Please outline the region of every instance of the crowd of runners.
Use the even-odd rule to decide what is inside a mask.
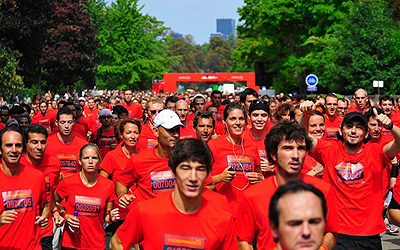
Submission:
[[[20,99],[8,104],[1,98],[0,119],[1,170],[0,175],[0,249],[106,249],[106,233],[113,235],[109,246],[113,249],[130,249],[133,245],[137,249],[279,249],[382,249],[380,235],[384,231],[393,234],[399,234],[400,218],[400,183],[396,184],[400,154],[400,112],[398,100],[388,95],[381,95],[374,101],[363,88],[356,90],[351,100],[337,97],[334,93],[312,97],[287,95],[261,96],[254,89],[248,88],[237,94],[226,94],[216,90],[209,93],[180,93],[172,94],[124,91],[93,91],[53,96],[49,90],[40,100]]]

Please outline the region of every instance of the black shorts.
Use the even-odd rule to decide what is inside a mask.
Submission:
[[[338,238],[336,246],[333,250],[350,250],[348,249],[355,250],[382,250],[381,240],[380,235],[368,236],[351,236],[343,234],[338,234]]]
[[[399,204],[395,199],[392,195],[392,198],[388,208],[389,209],[400,209],[400,205]]]

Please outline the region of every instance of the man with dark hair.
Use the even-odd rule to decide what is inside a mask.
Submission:
[[[201,139],[203,141],[207,143],[212,139],[212,135],[214,134],[215,126],[215,121],[213,116],[210,112],[206,111],[199,111],[195,116],[193,120],[193,127],[197,135],[197,139]]]
[[[178,100],[178,98],[177,97],[172,95],[172,96],[167,97],[165,101],[165,107],[172,110],[173,111],[175,111],[175,107],[176,103]]]
[[[337,115],[338,99],[336,95],[332,93],[329,93],[325,98],[325,107],[326,113],[324,114],[325,120],[325,136],[327,140],[337,140],[336,134],[339,129],[343,119],[339,116]]]
[[[319,250],[323,240],[326,221],[327,209],[325,199],[323,193],[312,185],[299,181],[293,181],[280,186],[272,197],[269,207],[269,222],[273,236],[277,241],[277,250],[307,249],[314,250]]]
[[[115,177],[116,193],[119,199],[119,207],[126,208],[132,201],[134,203],[153,198],[159,194],[174,188],[174,178],[167,164],[172,148],[179,139],[180,133],[180,128],[183,126],[177,114],[169,109],[165,109],[158,113],[155,118],[153,131],[158,140],[157,146],[142,151],[138,154],[132,155],[125,167],[122,171],[117,171]],[[135,187],[132,194],[130,190],[131,187]]]
[[[60,162],[61,166],[61,178],[70,175],[79,171],[79,151],[81,147],[87,143],[87,141],[76,135],[72,133],[74,125],[74,114],[71,110],[66,107],[60,108],[57,113],[56,124],[58,128],[58,132],[48,137],[47,143],[52,147],[47,147],[46,152],[47,153],[58,158]]]
[[[214,203],[203,195],[205,180],[211,171],[211,162],[212,154],[205,143],[197,139],[183,139],[176,143],[171,153],[168,164],[176,180],[176,184],[173,190],[156,198],[136,204],[131,210],[126,220],[119,228],[111,241],[111,249],[128,249],[132,244],[140,243],[146,249],[237,249],[237,243],[234,231],[233,219],[231,214]]]
[[[85,106],[84,107],[84,112],[86,117],[88,118],[94,115],[96,117],[98,116],[98,112],[99,112],[95,104],[95,102],[93,98],[91,96],[89,99],[88,97],[87,104],[89,105]]]
[[[379,97],[379,106],[384,112],[392,121],[396,126],[400,126],[400,116],[398,112],[395,112],[395,105],[394,100],[391,96],[387,95],[383,95]],[[391,133],[385,129],[382,130],[383,134],[391,136]]]
[[[2,130],[5,126],[6,122],[8,121],[10,116],[9,113],[9,108],[5,105],[4,105],[0,107],[0,130]]]
[[[335,233],[338,228],[336,214],[335,202],[332,190],[328,183],[318,178],[301,174],[301,170],[303,165],[306,153],[310,146],[311,141],[303,128],[295,122],[289,122],[285,121],[273,126],[265,139],[265,143],[268,160],[271,164],[275,164],[275,168],[276,174],[253,186],[246,190],[242,201],[239,207],[239,212],[236,221],[236,225],[240,249],[252,249],[251,245],[255,236],[257,239],[257,249],[273,249],[275,246],[268,221],[268,208],[270,199],[277,188],[290,181],[299,180],[313,185],[322,191],[327,201],[328,211],[326,233],[324,237],[323,246],[326,249],[334,249],[336,242],[336,237]]]
[[[310,155],[324,166],[323,178],[331,184],[335,194],[339,221],[338,240],[336,249],[382,249],[380,235],[386,228],[381,215],[382,211],[382,200],[383,174],[388,163],[400,152],[400,129],[384,114],[378,114],[377,110],[373,108],[374,116],[379,124],[390,131],[395,139],[384,146],[377,144],[363,144],[368,135],[367,126],[367,120],[360,112],[349,112],[344,118],[339,133],[339,138],[343,143],[324,141],[310,136],[312,141]],[[300,120],[302,125],[306,126],[309,117],[315,110],[315,104],[306,100],[301,107],[303,114]]]
[[[36,123],[45,127],[48,131],[49,132],[51,131],[50,126],[53,115],[48,112],[48,106],[46,101],[45,100],[41,100],[39,104],[39,108],[40,112],[37,112],[33,118],[32,119],[32,123]]]
[[[35,169],[26,166],[19,161],[25,148],[24,141],[21,130],[17,127],[11,126],[4,129],[0,135],[0,141],[2,157],[0,173],[0,190],[1,194],[0,199],[0,249],[40,249],[40,228],[46,228],[48,225],[48,219],[50,212],[50,205],[46,198],[45,185],[45,178],[41,172]]]
[[[91,138],[91,142],[94,142],[99,148],[102,158],[103,160],[104,158],[108,152],[115,149],[120,140],[117,130],[117,127],[112,126],[112,112],[108,109],[103,109],[102,111],[101,109],[99,116],[100,122],[102,126],[94,132]]]
[[[129,117],[137,118],[138,119],[142,118],[142,110],[141,106],[133,102],[133,94],[132,90],[127,89],[126,91],[125,89],[123,96],[124,100],[125,101],[119,104],[127,109],[129,113]]]
[[[250,88],[246,88],[245,90],[240,93],[240,101],[244,106],[246,111],[248,112],[249,110],[250,105],[253,100],[257,100],[258,98],[258,94],[254,89]]]
[[[27,126],[31,124],[31,117],[28,115],[24,113],[25,114],[20,114],[17,119],[18,125],[21,130],[24,131],[24,130]]]
[[[28,126],[24,132],[24,137],[26,145],[26,154],[23,155],[20,162],[26,166],[39,170],[43,173],[45,180],[47,199],[50,203],[53,210],[55,208],[54,199],[54,192],[59,182],[60,174],[60,161],[54,156],[48,155],[45,151],[47,144],[47,131],[44,126],[37,124],[32,124]],[[53,232],[53,220],[50,218],[48,227],[40,231],[40,241],[43,249],[52,250]],[[55,225],[60,226],[63,221],[59,211],[54,210],[53,216],[55,220]]]
[[[18,115],[21,115],[19,114],[25,113],[25,112],[24,108],[18,105],[14,105],[9,111],[9,113],[11,117],[11,119],[17,120]]]
[[[217,107],[218,111],[218,115],[217,118],[220,122],[222,119],[223,113],[225,106],[223,105],[221,105],[222,99],[222,92],[218,90],[213,90],[211,94],[211,100],[212,104],[210,105]],[[208,109],[207,111],[209,111]]]
[[[349,108],[349,104],[348,100],[343,98],[339,98],[338,100],[337,111],[337,115],[342,118],[345,116]]]

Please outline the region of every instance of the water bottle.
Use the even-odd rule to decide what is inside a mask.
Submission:
[[[79,230],[78,228],[74,228],[70,226],[69,225],[69,229],[72,234],[77,234]],[[74,211],[74,216],[73,214],[74,218],[76,218],[78,217],[78,211]]]

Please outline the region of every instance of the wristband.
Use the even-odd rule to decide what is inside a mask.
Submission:
[[[60,215],[61,213],[59,209],[56,209],[52,211],[52,215],[53,214],[56,212],[58,212]]]
[[[392,130],[394,125],[392,121],[391,120],[391,124],[385,129],[389,130]]]
[[[322,250],[328,250],[327,246],[323,245],[321,245],[319,249]]]

